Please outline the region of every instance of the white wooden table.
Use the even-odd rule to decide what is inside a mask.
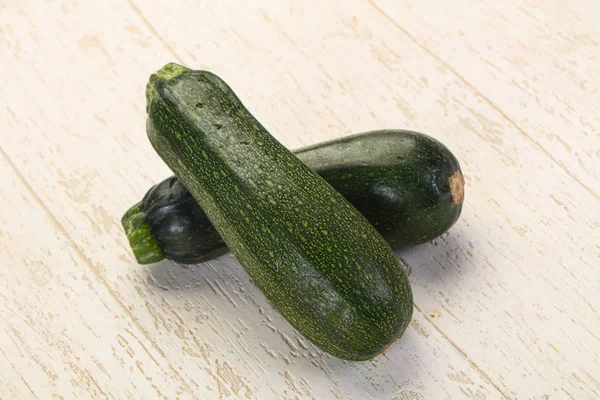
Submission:
[[[82,1],[2,0],[0,12],[0,399],[395,399],[600,399],[600,138],[600,2],[595,0],[509,1],[276,0],[268,1]],[[148,143],[145,131],[144,87],[149,74],[171,61],[215,72],[227,80],[251,110],[289,149],[374,128],[405,128],[427,133],[447,144],[460,160],[466,179],[466,201],[460,221],[441,239],[398,254],[411,268],[416,313],[406,335],[383,355],[364,363],[345,362],[325,355],[297,334],[268,304],[231,256],[187,268],[166,261],[145,267],[135,263],[120,225],[120,216],[153,184],[171,174]]]

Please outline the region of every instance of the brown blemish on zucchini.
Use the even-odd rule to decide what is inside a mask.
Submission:
[[[463,176],[460,171],[456,171],[449,179],[450,186],[453,202],[455,204],[462,204],[464,200],[464,184],[465,182]]]

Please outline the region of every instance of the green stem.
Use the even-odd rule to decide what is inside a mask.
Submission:
[[[151,264],[163,260],[165,257],[156,239],[151,231],[150,226],[142,207],[141,202],[133,206],[126,212],[121,221],[123,227],[130,245],[138,263],[141,264]]]
[[[154,74],[151,75],[147,84],[146,89],[146,98],[147,104],[146,108],[147,110],[154,96],[154,84],[157,79],[167,81],[172,79],[182,74],[190,69],[175,63],[168,63]]]

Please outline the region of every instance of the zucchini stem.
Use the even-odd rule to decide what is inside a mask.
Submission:
[[[462,204],[464,200],[464,187],[465,183],[464,178],[460,171],[458,169],[450,178],[449,180],[452,198],[454,204]]]
[[[151,75],[148,82],[146,86],[146,102],[147,100],[146,110],[147,112],[151,102],[154,97],[154,86],[155,82],[159,79],[164,81],[168,81],[190,70],[190,69],[175,63],[168,63],[163,67],[155,73]]]
[[[141,264],[151,264],[162,260],[165,258],[158,242],[152,233],[149,222],[142,208],[142,203],[139,202],[128,210],[124,215],[121,221],[131,248],[138,263]]]

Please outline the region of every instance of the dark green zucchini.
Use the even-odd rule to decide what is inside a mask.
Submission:
[[[402,266],[387,243],[363,215],[330,185],[283,146],[257,121],[223,80],[208,71],[195,71],[170,63],[150,78],[147,93],[148,106],[147,133],[153,147],[198,202],[237,259],[269,301],[300,333],[323,350],[337,357],[352,360],[367,360],[380,353],[403,333],[411,319],[413,307],[411,288]]]
[[[423,134],[404,130],[381,130],[354,135],[304,148],[295,152],[297,157],[326,180],[364,215],[394,249],[402,248],[432,240],[448,230],[456,221],[461,213],[463,198],[463,181],[459,162],[443,143]],[[149,247],[147,243],[153,239],[146,236],[130,237],[130,243],[138,261],[142,264],[156,262],[164,258],[187,264],[207,261],[226,253],[228,249],[207,217],[192,196],[177,178],[173,176],[152,187],[144,197],[141,203],[131,209],[140,210],[136,218],[146,218],[157,246]],[[127,224],[128,218],[123,218],[123,223]],[[156,252],[157,247],[163,251]]]

